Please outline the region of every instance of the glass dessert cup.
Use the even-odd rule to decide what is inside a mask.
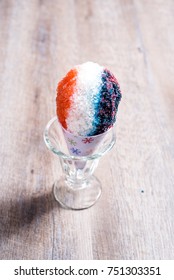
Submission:
[[[101,137],[95,136],[89,137],[94,140],[95,137],[100,138],[100,142],[90,154],[90,152],[85,156],[71,155],[68,149],[66,140],[65,139],[62,127],[57,118],[58,117],[53,117],[48,123],[45,129],[44,134],[44,139],[45,143],[49,150],[59,157],[63,173],[63,175],[60,179],[55,181],[53,187],[53,191],[55,198],[63,207],[76,210],[85,209],[91,207],[97,201],[101,194],[101,182],[92,174],[97,166],[99,161],[102,156],[106,153],[114,146],[115,142],[115,128],[110,128],[107,132],[103,133],[102,139],[101,141]],[[81,137],[78,137],[78,141]]]

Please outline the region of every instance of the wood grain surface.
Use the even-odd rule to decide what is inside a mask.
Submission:
[[[174,0],[93,0],[56,0],[52,1],[42,0],[21,1],[15,0],[1,0],[0,5],[0,163],[0,259],[159,259],[174,259],[174,253],[174,77]],[[96,171],[96,175],[101,180],[103,187],[102,196],[95,206],[83,211],[70,211],[59,207],[52,194],[53,181],[61,176],[61,171],[57,157],[47,150],[43,140],[43,131],[46,124],[55,114],[55,99],[57,82],[67,71],[75,65],[89,60],[94,61],[109,68],[119,80],[123,94],[119,109],[117,121],[117,142],[113,150],[102,159]]]

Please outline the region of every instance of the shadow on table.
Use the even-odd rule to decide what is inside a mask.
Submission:
[[[53,208],[58,207],[60,205],[56,202],[54,197],[52,191],[51,191],[47,193],[36,194],[35,196],[28,198],[22,198],[18,200],[14,201],[12,200],[6,203],[5,202],[1,203],[0,204],[0,240],[7,238],[11,235],[14,234],[18,234],[20,229],[23,228],[27,229],[31,224],[33,224],[37,227],[39,223],[44,217],[44,215],[49,213]],[[45,219],[45,224],[47,221],[47,219]]]

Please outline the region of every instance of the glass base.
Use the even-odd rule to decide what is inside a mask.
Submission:
[[[80,210],[88,208],[95,204],[96,202],[99,198],[101,194],[101,184],[99,180],[94,176],[92,176],[87,180],[78,185],[67,180],[63,177],[59,180],[54,183],[53,188],[53,192],[56,200],[65,208],[76,210]]]

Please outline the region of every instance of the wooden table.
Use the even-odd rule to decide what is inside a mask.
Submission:
[[[22,1],[2,0],[0,4],[0,88],[0,201],[0,259],[7,259],[174,259],[174,251],[174,117],[174,0],[114,0],[104,1],[58,0],[52,1],[40,0]],[[46,124],[55,114],[55,100],[57,83],[71,67],[89,60],[94,61],[109,68],[119,80],[123,94],[117,117],[117,143],[112,151],[101,160],[96,173],[103,185],[102,196],[95,206],[85,211],[71,211],[61,208],[54,198],[52,192],[53,181],[61,176],[61,169],[57,165],[57,157],[47,150],[43,140],[43,131]]]

